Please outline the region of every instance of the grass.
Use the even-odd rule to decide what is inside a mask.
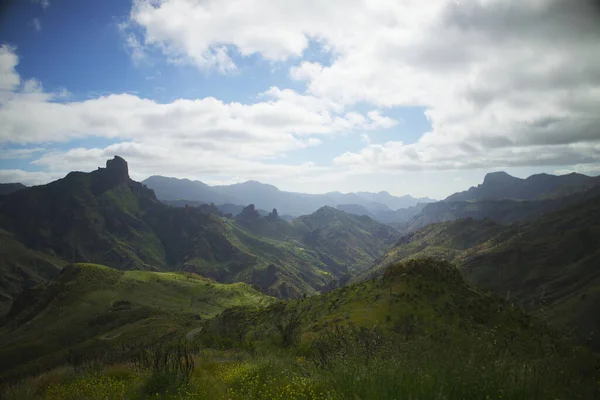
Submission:
[[[4,386],[3,398],[14,399],[266,399],[403,399],[584,400],[598,398],[599,360],[585,348],[576,347],[542,322],[497,297],[466,284],[457,270],[449,264],[432,260],[415,260],[394,265],[381,277],[342,288],[324,295],[271,304],[266,299],[261,307],[234,307],[196,325],[189,323],[189,314],[181,314],[181,329],[169,332],[173,338],[182,338],[186,330],[194,326],[203,327],[191,344],[195,368],[187,380],[138,368],[125,358],[118,362],[92,363],[85,369],[59,368]],[[135,281],[140,286],[151,285],[153,291],[165,283],[179,289],[188,285],[186,275],[158,274],[147,272],[124,273],[117,271],[119,277],[108,276],[93,286],[106,291],[107,283]],[[154,313],[151,318],[143,319],[122,329],[121,343],[140,342],[139,333],[159,329],[160,316]],[[97,274],[108,273],[103,267],[87,266],[78,268]],[[112,346],[98,347],[101,352],[110,353]],[[89,347],[77,347],[87,355],[93,350]],[[283,342],[281,334],[286,331],[289,340]],[[112,306],[125,307],[129,303],[123,302]],[[147,336],[142,343],[153,343]]]
[[[307,355],[299,355],[300,349],[264,349],[253,354],[239,350],[204,350],[196,355],[197,367],[188,384],[168,389],[156,385],[156,380],[150,375],[127,366],[114,366],[95,371],[79,373],[59,371],[52,380],[32,378],[3,392],[6,399],[153,399],[226,399],[235,400],[290,399],[331,400],[356,399],[373,400],[398,399],[531,400],[562,399],[566,400],[591,399],[598,395],[593,378],[581,373],[575,368],[561,356],[549,353],[544,358],[532,359],[504,355],[484,340],[466,343],[459,340],[443,343],[427,339],[416,339],[408,342],[394,343],[385,340],[370,357],[358,350],[335,356],[326,366],[317,366]]]
[[[203,319],[212,317],[227,308],[240,305],[265,306],[275,300],[242,283],[227,285],[218,283],[191,273],[163,273],[144,271],[119,271],[108,267],[92,264],[76,264],[65,268],[58,279],[24,297],[21,304],[17,304],[7,322],[0,329],[0,378],[22,375],[37,369],[46,369],[65,360],[67,347],[92,352],[96,349],[111,348],[126,342],[156,337],[172,331],[179,332],[183,335],[200,325]]]

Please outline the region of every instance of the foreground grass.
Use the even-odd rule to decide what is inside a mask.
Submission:
[[[195,356],[196,367],[187,383],[173,384],[169,377],[156,376],[146,370],[141,372],[128,365],[117,365],[80,372],[68,367],[59,368],[7,388],[1,397],[8,400],[103,399],[313,399],[384,399],[545,400],[598,399],[597,377],[590,374],[592,360],[575,353],[567,357],[549,352],[541,357],[531,358],[502,354],[501,349],[482,343],[467,344],[456,341],[443,343],[421,339],[406,343],[394,343],[387,341],[371,354],[357,350],[343,349],[330,358],[326,365],[315,363],[314,352],[301,346],[291,349],[265,348],[252,354],[241,350],[203,350]]]
[[[499,299],[466,285],[456,270],[446,263],[423,260],[391,266],[383,277],[346,287],[324,295],[273,304],[263,308],[236,307],[205,321],[193,337],[174,331],[162,339],[134,340],[117,347],[104,346],[99,355],[82,348],[77,357],[68,357],[73,367],[61,367],[4,388],[1,399],[232,399],[295,399],[500,400],[600,400],[598,389],[600,362],[588,349],[577,347],[540,321]]]

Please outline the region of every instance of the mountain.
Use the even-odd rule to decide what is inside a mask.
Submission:
[[[365,192],[344,194],[339,192],[331,192],[324,194],[308,194],[282,191],[274,186],[254,181],[249,181],[232,185],[210,186],[198,181],[192,181],[185,179],[168,178],[157,176],[153,176],[142,182],[154,190],[158,198],[162,201],[184,200],[211,203],[218,205],[227,203],[241,205],[254,204],[257,208],[267,210],[277,209],[283,215],[297,216],[309,214],[325,206],[346,205],[350,204],[364,207],[371,213],[391,211],[390,206],[401,208],[415,206],[419,202],[429,202],[433,200],[427,198],[417,199],[408,195],[400,197],[393,196],[386,192],[374,193]]]
[[[349,214],[353,214],[358,216],[362,216],[363,215],[368,216],[373,219],[376,219],[374,215],[366,208],[363,206],[356,204],[338,204],[335,208],[339,210],[345,212]]]
[[[389,209],[394,210],[403,209],[415,206],[420,203],[429,203],[436,202],[436,200],[427,197],[421,198],[416,198],[410,195],[406,195],[398,197],[390,194],[386,191],[382,191],[377,193],[363,192],[355,193],[359,196],[367,200],[378,203],[386,205]]]
[[[339,265],[346,265],[350,273],[359,273],[370,266],[377,257],[382,254],[399,238],[399,234],[391,227],[381,224],[366,216],[358,216],[346,213],[331,207],[323,207],[311,215],[298,217],[292,221],[292,225],[304,234],[302,242],[331,257]]]
[[[28,187],[20,183],[0,183],[0,195],[7,195],[26,188]]]
[[[447,201],[475,201],[493,199],[534,200],[562,197],[584,191],[596,186],[600,185],[600,178],[574,173],[559,176],[546,174],[537,174],[524,179],[514,177],[504,172],[495,172],[486,174],[483,183],[466,191],[455,193],[444,200]]]
[[[600,186],[594,186],[590,188],[573,194],[551,198],[532,200],[495,199],[471,201],[443,201],[424,205],[420,213],[407,220],[390,224],[399,231],[405,233],[413,232],[430,224],[466,218],[482,219],[489,218],[499,223],[506,224],[534,219],[551,212],[582,202],[600,195]]]
[[[0,328],[0,379],[19,375],[65,363],[68,359],[67,346],[71,351],[100,352],[127,343],[157,338],[169,332],[178,332],[183,335],[193,328],[192,322],[212,317],[227,308],[238,305],[253,306],[267,305],[275,300],[245,284],[238,283],[230,285],[220,284],[191,273],[163,273],[144,271],[119,271],[105,266],[90,264],[76,264],[65,267],[57,277],[47,283],[29,289],[17,298],[10,312],[4,319]]]
[[[245,282],[256,285],[271,295],[286,298],[317,293],[331,282],[366,268],[398,239],[398,234],[391,228],[371,220],[348,215],[340,211],[323,213],[290,223],[284,220],[274,211],[264,217],[253,206],[244,208],[236,218],[224,218],[216,206],[207,205],[182,207],[171,207],[157,200],[152,190],[129,178],[126,160],[115,156],[106,166],[90,173],[74,172],[57,181],[10,194],[0,206],[0,228],[10,233],[16,241],[35,253],[27,253],[32,257],[50,257],[56,265],[68,262],[96,263],[123,270],[182,271],[194,272],[224,283]],[[6,297],[40,280],[30,264],[42,269],[43,264],[27,260],[19,271],[27,271],[20,280],[23,284],[1,283]],[[15,273],[3,270],[0,282],[16,282]],[[318,226],[304,223],[321,217]],[[58,273],[58,269],[44,269],[50,272],[45,277]]]
[[[600,318],[595,310],[600,301],[600,195],[583,202],[543,216],[532,221],[510,226],[500,225],[490,220],[463,219],[431,225],[404,237],[380,260],[375,270],[364,275],[365,279],[381,273],[389,265],[401,260],[430,256],[455,262],[467,280],[499,294],[563,327],[571,329],[576,338],[596,348],[600,348]]]
[[[15,234],[20,241],[31,249],[45,252],[68,261],[91,262],[103,263],[118,268],[159,270],[166,267],[164,249],[152,228],[144,219],[147,213],[166,207],[157,201],[152,191],[129,179],[127,163],[120,157],[108,161],[106,166],[90,173],[71,172],[64,178],[46,185],[37,186],[13,193],[0,206],[0,227]]]
[[[199,181],[193,181],[186,179],[180,179],[157,176],[152,176],[141,182],[145,185],[154,190],[157,197],[162,201],[192,201],[200,203],[212,203],[217,204],[236,203],[239,199],[223,194],[219,193],[209,186]]]

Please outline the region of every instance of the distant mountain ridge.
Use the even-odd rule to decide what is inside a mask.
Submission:
[[[159,176],[153,176],[141,182],[154,190],[158,199],[162,201],[170,201],[185,200],[219,204],[232,204],[243,205],[254,204],[258,209],[270,210],[276,207],[281,214],[296,216],[309,214],[325,206],[335,207],[339,205],[357,205],[363,207],[370,213],[387,212],[402,208],[411,207],[421,203],[433,202],[434,200],[427,198],[415,198],[409,195],[398,197],[392,195],[387,192],[371,193],[367,192],[349,193],[331,192],[323,194],[309,194],[281,191],[275,186],[252,181],[230,185],[218,186],[210,186],[198,181],[191,181],[187,179],[170,178]]]
[[[538,200],[562,197],[584,191],[600,184],[600,177],[591,177],[581,174],[573,173],[565,175],[536,174],[524,179],[518,178],[501,171],[486,174],[483,183],[466,191],[456,193],[446,198],[444,201],[473,201],[495,199],[530,200]]]
[[[533,175],[525,179],[513,177],[504,172],[494,172],[486,175],[483,183],[466,191],[456,193],[439,202],[422,204],[420,210],[415,210],[411,216],[408,208],[396,211],[402,218],[390,219],[394,217],[393,213],[385,219],[380,215],[376,215],[379,221],[385,221],[402,233],[410,233],[431,224],[456,220],[462,218],[484,219],[489,218],[500,224],[510,224],[515,222],[531,220],[546,214],[600,195],[600,177],[591,177],[579,174],[557,175],[541,174]]]

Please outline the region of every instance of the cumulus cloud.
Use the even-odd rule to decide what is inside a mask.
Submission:
[[[175,143],[167,141],[160,141],[151,143],[124,142],[111,145],[104,148],[76,148],[66,151],[52,151],[44,154],[32,164],[43,168],[58,171],[70,171],[75,165],[80,170],[94,170],[99,166],[103,166],[106,160],[117,154],[125,158],[131,165],[131,177],[140,180],[155,174],[204,180],[208,176],[219,176],[223,178],[235,176],[242,180],[256,179],[258,178],[268,180],[286,178],[296,178],[300,176],[309,176],[325,172],[328,168],[316,166],[311,163],[305,163],[297,165],[289,165],[273,163],[266,164],[262,162],[241,157],[231,153],[224,153],[190,147],[183,147]]]
[[[5,45],[0,46],[0,96],[7,94],[2,92],[14,91],[20,85],[20,77],[16,71],[15,68],[18,62],[18,58],[13,47]]]
[[[29,158],[38,153],[45,151],[45,148],[36,147],[38,148],[31,148],[9,149],[0,149],[0,160],[18,159],[22,159]]]
[[[375,110],[364,115],[356,112],[348,112],[336,102],[273,87],[258,96],[259,102],[248,104],[233,102],[227,103],[212,97],[193,100],[181,99],[168,103],[161,103],[132,94],[108,94],[82,101],[66,101],[63,94],[45,91],[41,83],[35,80],[22,81],[15,70],[18,60],[14,49],[4,46],[0,48],[0,87],[5,89],[0,99],[0,144],[49,144],[81,138],[98,137],[113,139],[120,143],[104,148],[78,148],[67,151],[49,151],[33,163],[49,171],[65,171],[82,168],[93,169],[117,153],[136,162],[138,173],[156,174],[171,171],[187,176],[193,170],[197,177],[207,174],[230,176],[291,176],[300,172],[306,173],[320,170],[312,164],[278,165],[266,161],[289,151],[321,145],[319,136],[378,129],[395,122]],[[4,158],[25,154],[25,150],[9,150]]]
[[[227,2],[212,0],[137,0],[131,12],[131,23],[139,27],[146,44],[156,46],[170,56],[190,58],[199,68],[225,71],[234,68],[233,55],[259,55],[270,61],[299,60],[288,72],[292,79],[305,83],[310,96],[342,106],[365,103],[380,107],[424,106],[432,128],[413,146],[397,141],[338,157],[337,164],[376,168],[468,168],[472,166],[530,165],[597,161],[596,144],[600,139],[600,115],[597,111],[600,98],[600,10],[596,2],[589,0],[441,0],[432,2],[379,0],[286,1],[250,0]],[[318,42],[333,57],[330,66],[301,59],[311,40]]]
[[[31,186],[45,184],[51,181],[62,178],[68,171],[59,172],[57,171],[51,172],[35,171],[27,171],[12,169],[0,169],[0,182],[7,183],[21,183],[27,186]]]
[[[124,42],[135,60],[160,51],[172,62],[193,64],[203,71],[215,70],[225,74],[237,69],[239,60],[252,55],[274,63],[289,62],[289,78],[305,88],[301,91],[275,87],[260,93],[252,103],[225,102],[211,97],[162,103],[133,94],[107,94],[72,103],[46,90],[35,80],[23,81],[15,70],[18,60],[15,48],[0,46],[0,143],[30,145],[97,136],[116,140],[116,147],[49,152],[36,161],[40,167],[71,169],[75,164],[95,167],[118,150],[140,163],[142,171],[205,174],[259,177],[300,175],[322,179],[348,174],[423,170],[490,169],[527,166],[594,171],[600,160],[600,9],[592,0],[439,0],[435,1],[409,0],[292,0],[275,2],[268,0],[134,0],[128,22],[123,25]],[[362,135],[364,149],[345,153],[341,148],[332,168],[324,170],[309,163],[292,166],[271,163],[286,152],[319,145],[323,136],[351,132]],[[390,108],[421,107],[432,127],[413,144],[395,140],[377,144],[372,131],[396,128],[398,121],[385,116]],[[329,56],[329,62],[318,62],[306,52],[314,42]]]

